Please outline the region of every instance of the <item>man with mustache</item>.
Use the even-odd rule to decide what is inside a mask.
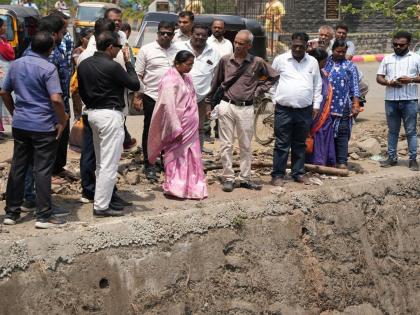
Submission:
[[[418,171],[419,167],[417,161],[417,131],[416,127],[417,119],[417,114],[419,110],[418,97],[419,99],[417,83],[420,83],[420,56],[408,49],[411,42],[412,35],[404,31],[399,31],[393,37],[392,45],[394,49],[394,53],[385,57],[382,62],[377,73],[377,82],[381,85],[386,86],[385,103],[385,109],[388,127],[388,159],[380,163],[382,167],[391,167],[397,165],[398,161],[397,150],[398,140],[401,123],[403,121],[408,144],[409,156],[409,169],[413,171]]]

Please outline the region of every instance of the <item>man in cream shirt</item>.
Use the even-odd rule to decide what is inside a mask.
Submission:
[[[156,181],[157,179],[155,167],[148,162],[147,143],[150,124],[155,104],[157,100],[159,83],[162,77],[172,65],[177,51],[172,42],[174,36],[175,24],[170,22],[162,21],[158,24],[157,40],[142,47],[139,52],[136,61],[135,68],[141,83],[142,83],[140,93],[136,93],[134,99],[134,107],[138,110],[143,109],[144,115],[144,122],[142,138],[142,150],[143,152],[146,178],[150,181]]]
[[[306,145],[306,138],[308,134],[312,120],[312,114],[318,112],[322,98],[321,92],[322,84],[318,63],[315,58],[308,55],[305,51],[309,37],[306,33],[293,33],[292,40],[291,52],[287,52],[275,58],[272,66],[280,75],[274,98],[276,103],[274,128],[275,130],[275,144],[273,158],[272,186],[282,186],[286,172],[286,168],[290,147],[292,158],[292,176],[295,181],[300,183],[309,184],[308,178],[304,176],[305,173],[304,168]]]
[[[210,105],[204,100],[210,91],[214,72],[220,60],[220,56],[218,52],[209,45],[207,43],[209,29],[206,25],[194,24],[192,31],[191,41],[185,42],[177,42],[175,45],[178,50],[187,50],[193,53],[195,57],[194,64],[190,74],[192,78],[197,97],[199,116],[199,131],[201,150],[204,152],[210,153],[211,152],[203,148],[205,130],[204,125],[207,113],[210,109]]]

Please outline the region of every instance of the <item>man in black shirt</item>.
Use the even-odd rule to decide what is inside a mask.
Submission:
[[[113,209],[110,203],[113,190],[117,177],[118,162],[122,153],[124,137],[124,116],[122,112],[124,105],[124,88],[136,91],[141,87],[133,66],[130,61],[130,55],[127,49],[123,51],[127,73],[114,59],[122,47],[119,42],[118,33],[104,32],[98,36],[96,44],[97,50],[94,55],[81,62],[78,68],[79,93],[88,110],[88,120],[92,129],[96,160],[96,187],[94,199],[94,216],[120,216],[124,214],[118,209]]]

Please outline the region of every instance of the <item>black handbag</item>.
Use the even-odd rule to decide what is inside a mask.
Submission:
[[[243,62],[242,64],[237,70],[233,77],[229,80],[225,82],[222,83],[216,90],[212,97],[211,102],[212,100],[212,105],[215,106],[219,104],[222,100],[224,96],[224,93],[229,90],[229,89],[245,72],[252,63],[255,56],[251,56],[251,61],[252,62],[248,63]]]

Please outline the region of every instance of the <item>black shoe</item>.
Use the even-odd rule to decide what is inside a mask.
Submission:
[[[6,215],[3,222],[4,225],[15,225],[20,218],[20,214],[12,213],[8,213],[10,214],[6,214]]]
[[[398,162],[398,160],[396,159],[388,158],[387,160],[383,161],[380,162],[380,166],[384,168],[388,168],[394,166],[396,166]]]
[[[117,204],[121,205],[125,207],[131,206],[134,204],[131,202],[125,201],[125,200],[120,197],[120,196],[115,193],[114,193],[111,200],[111,203],[116,204]]]
[[[25,200],[22,205],[21,207],[21,211],[24,212],[34,212],[36,209],[36,202],[32,200]]]
[[[124,206],[123,205],[116,202],[111,201],[109,205],[109,207],[110,209],[120,211],[124,209]]]
[[[144,171],[145,174],[147,179],[150,181],[157,181],[158,179],[156,174],[156,170],[155,167],[151,166],[147,167],[146,167]]]
[[[52,214],[56,217],[60,217],[67,216],[71,214],[71,212],[70,210],[55,206],[56,205],[53,205],[51,206],[52,210]]]
[[[419,166],[416,160],[409,160],[409,169],[412,171],[419,171]]]
[[[234,189],[234,181],[226,181],[223,183],[222,190],[225,192],[232,192]]]
[[[93,215],[97,217],[113,217],[124,216],[124,215],[123,211],[119,210],[115,210],[111,208],[107,208],[109,209],[102,210],[98,210],[94,209],[93,211]]]
[[[50,217],[46,218],[38,218],[35,223],[35,226],[36,228],[45,229],[53,227],[57,227],[62,226],[66,224],[66,221],[62,219],[55,216],[56,215],[51,215]]]
[[[245,181],[247,182],[240,182],[240,183],[239,187],[242,188],[253,190],[260,190],[262,189],[262,185],[261,184],[257,184],[253,182],[249,181]]]

